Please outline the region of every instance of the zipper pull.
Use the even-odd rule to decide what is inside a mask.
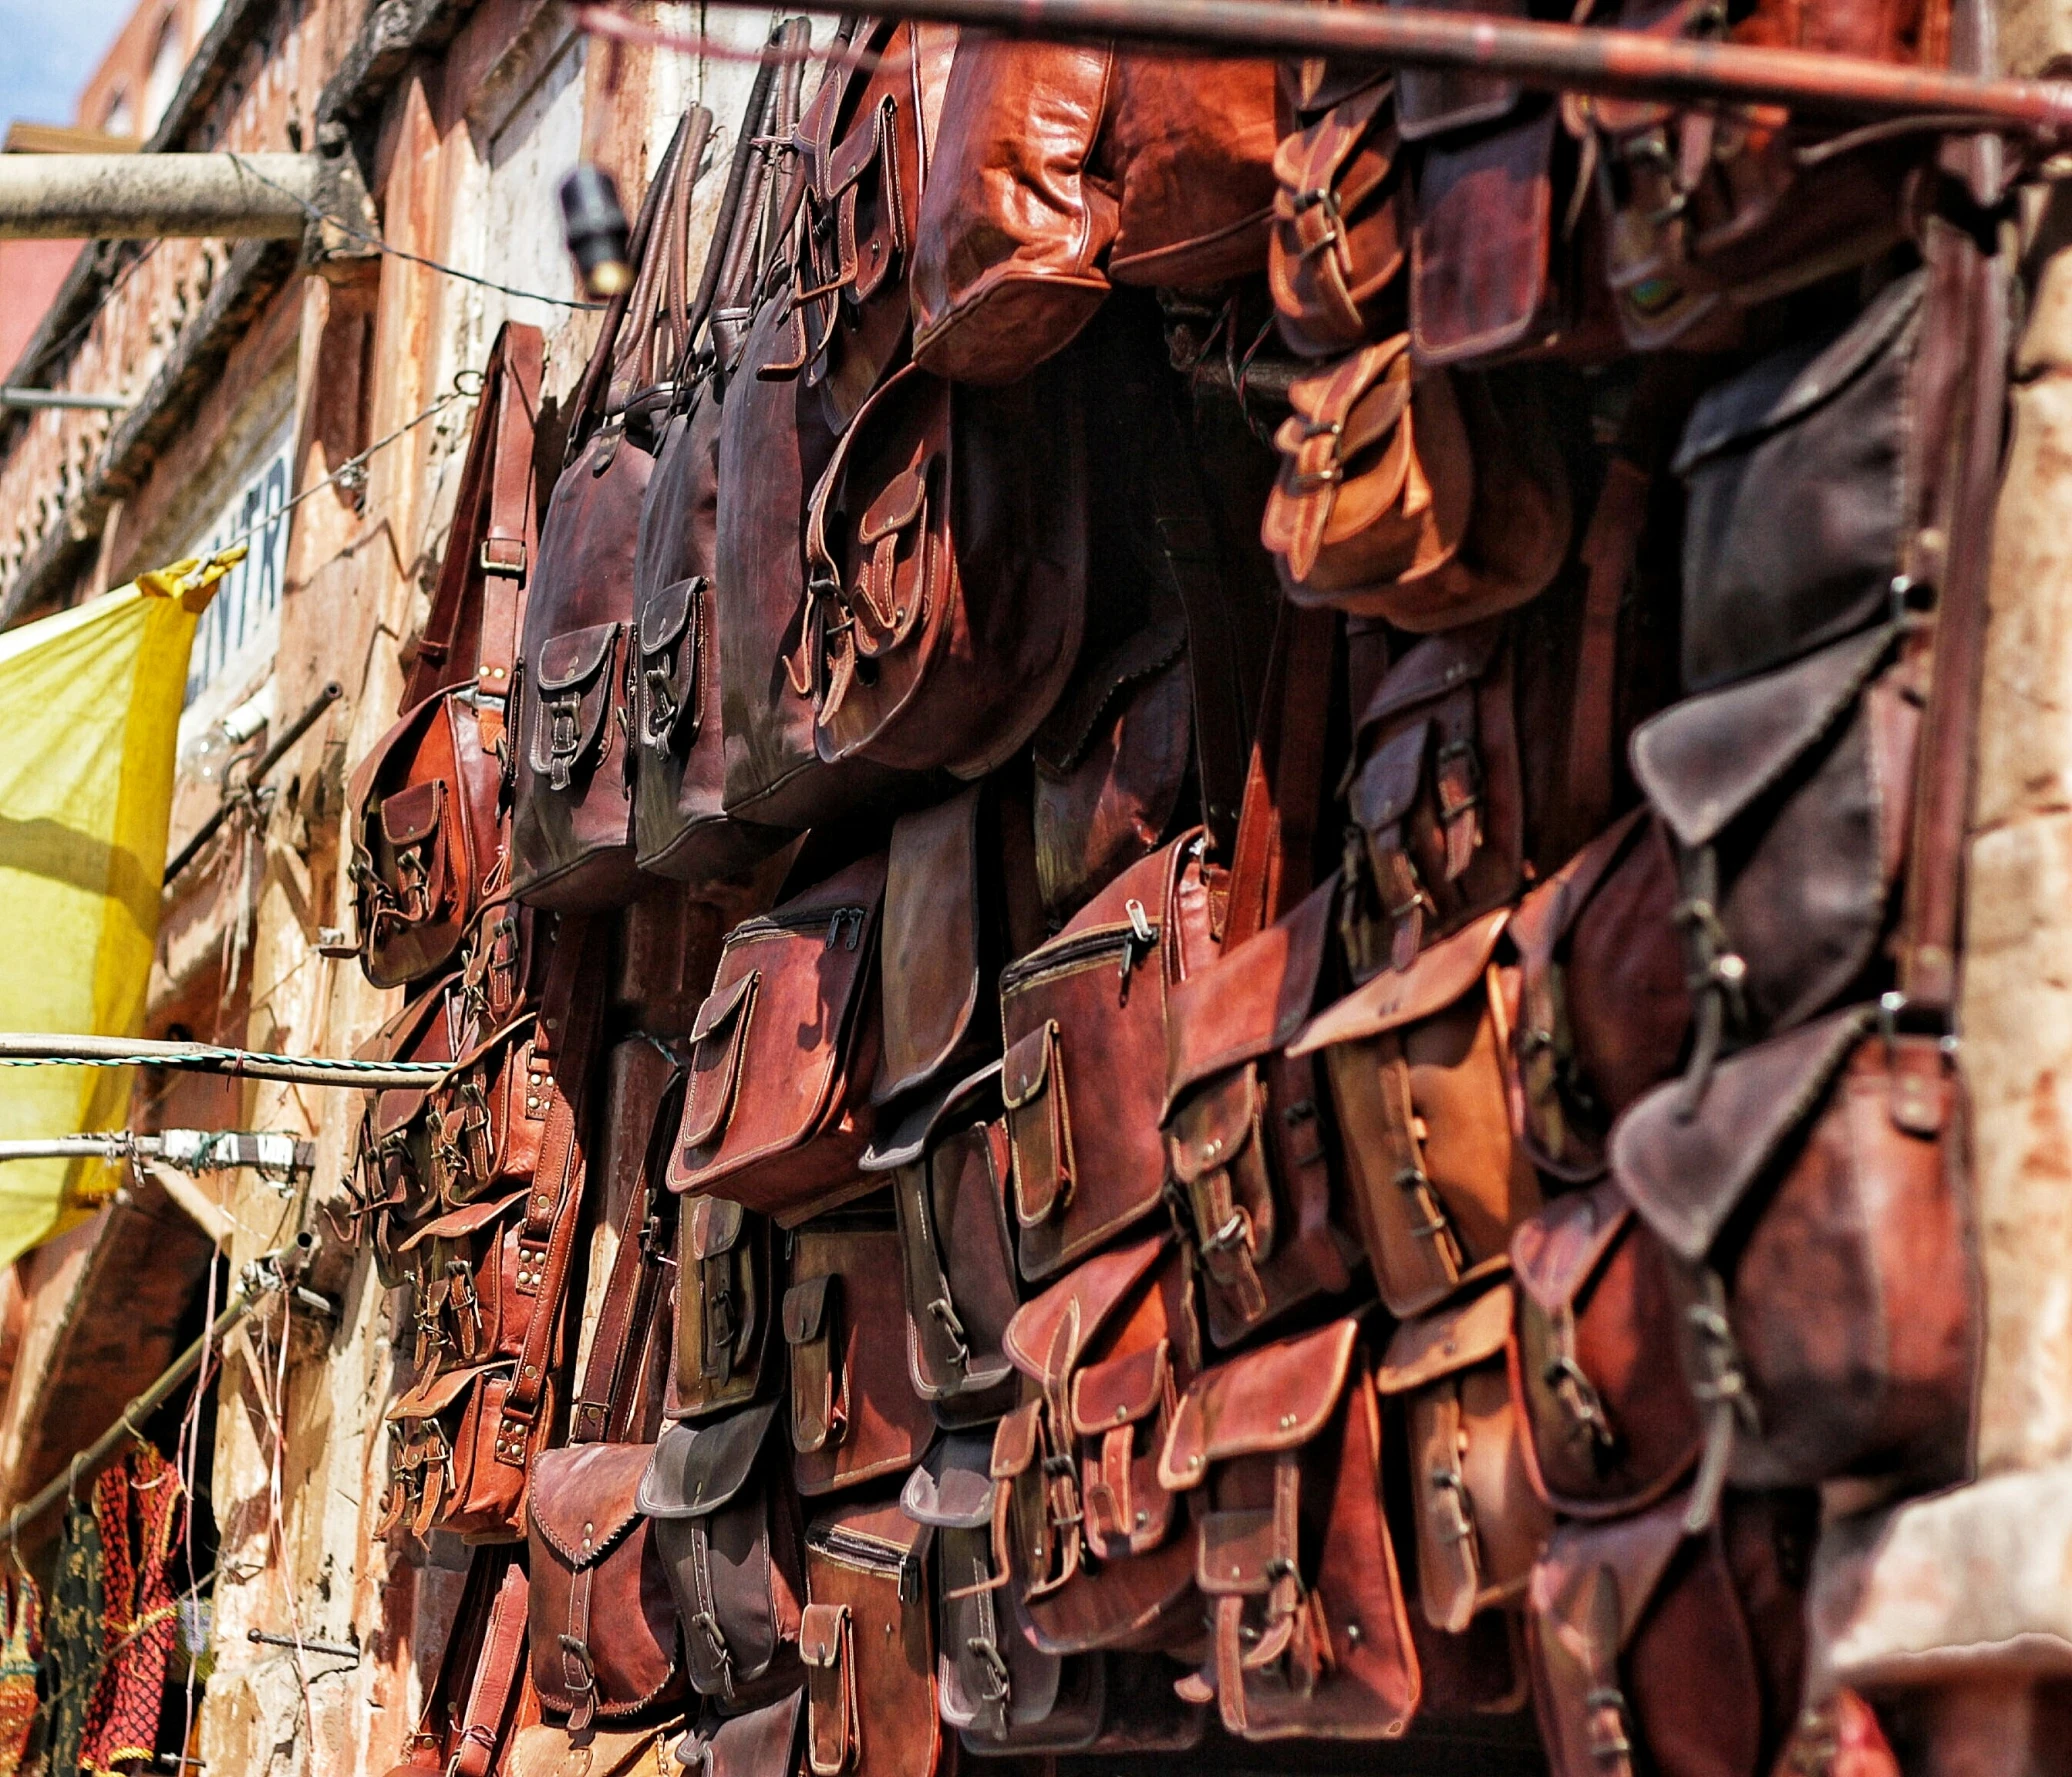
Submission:
[[[846,913],[845,909],[836,909],[831,915],[824,945],[825,950],[832,951],[838,942]]]
[[[1156,948],[1159,935],[1151,925],[1142,902],[1132,897],[1124,906],[1132,928],[1124,935],[1120,961],[1119,982],[1120,1003],[1127,1003],[1133,969]]]
[[[835,909],[830,919],[825,948],[832,951],[840,941],[845,927],[848,933],[846,949],[853,951],[858,948],[865,910],[855,907],[844,907]]]

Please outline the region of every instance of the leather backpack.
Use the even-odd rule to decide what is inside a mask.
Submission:
[[[803,1595],[802,1526],[775,1428],[781,1407],[774,1398],[698,1424],[676,1424],[662,1431],[638,1488],[635,1503],[650,1522],[652,1539],[674,1596],[690,1686],[731,1714],[797,1690],[801,1675],[797,1646]]]
[[[963,38],[944,95],[934,166],[920,206],[912,279],[915,361],[935,374],[970,382],[1010,383],[1071,342],[1099,306],[1110,285],[1209,286],[1263,266],[1277,127],[1274,66],[1265,60],[1166,56],[1107,45],[1068,46],[973,33]]]
[[[1332,358],[1401,331],[1401,274],[1407,258],[1408,222],[1403,157],[1395,120],[1394,82],[1379,75],[1358,90],[1322,107],[1301,106],[1298,129],[1283,136],[1273,158],[1276,183],[1268,272],[1280,336],[1292,351],[1309,358]]]
[[[592,360],[571,402],[573,455],[557,480],[542,527],[524,625],[518,722],[511,760],[513,889],[528,903],[564,909],[603,909],[634,900],[644,882],[635,865],[632,677],[634,656],[635,562],[641,512],[670,391],[665,381],[685,350],[682,263],[687,244],[689,195],[712,123],[702,106],[683,119],[649,191],[630,246],[640,265],[631,293],[613,299]]]
[[[787,1227],[876,1187],[855,1169],[871,1135],[869,1096],[879,1045],[875,974],[878,929],[886,877],[886,857],[880,852],[733,929],[725,941],[713,986],[694,1027],[682,1123],[668,1173],[671,1189],[703,1196],[717,1191]]]
[[[1810,1495],[1754,1495],[1730,1498],[1720,1522],[1695,1535],[1686,1532],[1684,1501],[1672,1495],[1645,1513],[1602,1524],[1566,1524],[1558,1528],[1532,1576],[1528,1615],[1534,1667],[1533,1695],[1553,1777],[1633,1777],[1645,1770],[1671,1777],[1757,1777],[1769,1771],[1796,1717],[1804,1645],[1804,1585],[1818,1508]]]
[[[1163,1094],[1167,1002],[1173,987],[1212,953],[1208,896],[1197,833],[1189,833],[1127,870],[1080,911],[1056,937],[1002,971],[1000,981],[1004,1060],[1001,1089],[1011,1145],[1020,1270],[1031,1282],[1048,1278],[1157,1210],[1166,1167],[1158,1122]]]
[[[1193,1380],[1178,1407],[1157,1466],[1160,1486],[1198,1501],[1196,1584],[1209,1608],[1212,1652],[1196,1684],[1213,1689],[1225,1730],[1244,1739],[1383,1739],[1401,1735],[1418,1703],[1420,1676],[1384,1503],[1382,1427],[1358,1320],[1348,1318],[1231,1359]]]
[[[896,1501],[845,1503],[816,1518],[807,1530],[805,1563],[808,1601],[802,1615],[801,1652],[806,1668],[807,1768],[812,1777],[934,1777],[954,1751],[941,1729],[936,1688],[934,1617],[928,1594],[929,1532],[903,1515]]]
[[[933,1417],[910,1383],[902,1329],[904,1309],[898,1235],[881,1219],[858,1210],[803,1226],[789,1235],[788,1281],[782,1302],[782,1327],[789,1357],[789,1412],[793,1481],[800,1496],[812,1498],[911,1470],[933,1435]]]
[[[348,786],[348,875],[353,887],[355,950],[370,983],[384,988],[424,979],[448,967],[504,867],[504,837],[499,797],[506,716],[536,538],[533,456],[544,348],[538,328],[507,322],[492,345],[448,539],[425,628],[418,638],[398,721],[356,766]]]
[[[989,1473],[1001,1485],[994,1506],[996,1564],[1009,1574],[1036,1647],[1053,1654],[1182,1647],[1196,1634],[1194,1554],[1182,1505],[1158,1478],[1158,1462],[1181,1395],[1200,1367],[1189,1254],[1163,1235],[1090,1258],[1021,1308],[1008,1327],[1006,1351],[1023,1378],[1023,1400],[996,1428]]]

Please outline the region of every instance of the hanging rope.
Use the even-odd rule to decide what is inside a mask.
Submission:
[[[200,1043],[34,1033],[0,1033],[0,1067],[58,1065],[104,1067],[145,1066],[299,1084],[365,1088],[430,1087],[451,1070],[451,1064],[371,1061],[318,1056],[300,1057]]]

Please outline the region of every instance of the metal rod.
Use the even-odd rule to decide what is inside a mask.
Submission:
[[[451,1069],[438,1063],[376,1062],[324,1057],[294,1057],[192,1042],[38,1033],[0,1033],[0,1065],[65,1064],[100,1066],[152,1066],[245,1078],[358,1089],[429,1088]]]
[[[0,1161],[53,1158],[144,1158],[161,1160],[186,1172],[252,1167],[271,1172],[307,1174],[314,1166],[315,1143],[284,1132],[171,1130],[149,1133],[115,1132],[75,1134],[40,1139],[0,1140]]]
[[[105,411],[126,411],[135,405],[130,397],[10,386],[0,388],[0,407],[27,409],[81,409]]]
[[[239,788],[249,790],[263,781],[284,755],[303,736],[329,706],[342,695],[342,687],[338,681],[329,681],[313,700],[279,736],[244,777]],[[222,800],[165,868],[162,884],[168,884],[181,873],[222,826],[236,800],[228,785]]]
[[[2006,129],[2053,140],[2072,132],[2072,82],[1981,78],[1821,52],[1663,38],[1639,32],[1376,5],[1288,5],[1282,0],[890,0],[875,13],[1003,30],[1011,35],[1071,38],[1117,38],[1145,44],[1264,55],[1319,55],[1501,75],[1533,88],[1662,100],[1771,104],[1811,113],[1864,119],[1932,116],[1946,127]],[[767,0],[716,0],[722,6],[764,8]]]
[[[309,1640],[297,1641],[294,1637],[255,1629],[247,1629],[246,1638],[251,1643],[328,1656],[347,1658],[357,1663],[361,1657],[361,1650],[352,1645]]]
[[[108,155],[0,155],[0,238],[152,238],[175,237],[302,239],[309,206],[321,196],[324,167],[318,154],[135,153]]]

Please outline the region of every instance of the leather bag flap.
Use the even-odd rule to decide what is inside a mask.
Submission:
[[[1176,1492],[1199,1485],[1211,1465],[1238,1457],[1298,1448],[1319,1436],[1335,1412],[1346,1385],[1361,1332],[1359,1320],[1348,1318],[1301,1336],[1285,1339],[1211,1369],[1193,1381],[1179,1406],[1157,1468],[1161,1486]]]
[[[463,1239],[492,1224],[523,1201],[531,1188],[527,1185],[500,1198],[463,1205],[418,1227],[395,1248],[398,1253],[409,1253],[433,1241]]]
[[[1242,1062],[1255,1059],[1294,1040],[1313,1009],[1331,931],[1337,884],[1335,877],[1315,889],[1281,919],[1174,986],[1168,1000],[1168,1090],[1165,1116],[1197,1084]]]
[[[782,1308],[784,1334],[788,1345],[797,1346],[819,1341],[828,1335],[829,1311],[835,1300],[839,1285],[839,1274],[829,1273],[796,1282],[785,1290]]]
[[[1665,1084],[1632,1106],[1615,1126],[1611,1147],[1612,1175],[1622,1195],[1673,1251],[1690,1263],[1707,1253],[1747,1192],[1784,1145],[1817,1109],[1850,1052],[1875,1025],[1875,1012],[1860,1006],[1750,1047],[1714,1066],[1695,1116],[1680,1117],[1681,1082]]]
[[[1333,1044],[1370,1038],[1435,1014],[1454,1004],[1481,982],[1508,919],[1508,910],[1499,910],[1484,916],[1421,952],[1407,970],[1383,972],[1314,1018],[1288,1047],[1289,1056],[1298,1058]]]
[[[444,809],[446,785],[442,779],[430,779],[397,791],[384,798],[380,806],[379,817],[383,834],[391,846],[398,847],[416,844],[433,836],[437,831]]]
[[[997,1060],[928,1099],[905,1116],[890,1135],[877,1138],[858,1164],[864,1172],[889,1172],[920,1161],[942,1134],[996,1117],[1001,1109],[999,1087],[1003,1065]]]
[[[697,594],[702,582],[699,577],[692,577],[649,590],[640,608],[637,629],[638,646],[644,658],[658,655],[683,638],[699,603]]]
[[[433,1417],[451,1407],[477,1379],[497,1371],[510,1371],[514,1361],[506,1358],[474,1366],[444,1371],[415,1386],[396,1399],[385,1411],[384,1420],[396,1423]]]
[[[1035,1460],[1040,1442],[1041,1400],[1029,1400],[1003,1417],[995,1428],[989,1460],[989,1476],[995,1480],[1011,1480],[1026,1472]]]
[[[693,1049],[678,1142],[682,1149],[701,1149],[715,1142],[723,1132],[732,1109],[755,992],[760,982],[760,971],[751,970],[704,1000],[691,1031]],[[682,1188],[672,1173],[671,1186]]]
[[[651,1456],[649,1446],[630,1444],[590,1444],[545,1451],[537,1459],[527,1492],[528,1530],[576,1570],[596,1565],[642,1520],[637,1494]]]
[[[833,1669],[841,1659],[848,1614],[847,1604],[816,1603],[805,1606],[802,1612],[799,1643],[801,1657],[807,1665],[823,1670]]]
[[[980,827],[982,789],[975,785],[944,803],[898,817],[891,832],[880,940],[883,1053],[872,1095],[875,1103],[885,1104],[936,1079],[966,1044],[977,1015],[984,975]]]
[[[1591,1638],[1595,1626],[1585,1617],[1598,1576],[1608,1576],[1614,1588],[1620,1650],[1630,1642],[1686,1534],[1683,1523],[1689,1497],[1677,1493],[1648,1511],[1607,1523],[1570,1523],[1557,1527],[1532,1574],[1531,1603],[1534,1614],[1580,1638]]]
[[[1349,813],[1363,830],[1372,833],[1400,822],[1414,806],[1425,779],[1425,764],[1430,744],[1431,723],[1428,717],[1409,724],[1387,739],[1359,768],[1348,790]]]
[[[1195,1092],[1169,1121],[1168,1162],[1177,1183],[1190,1187],[1210,1172],[1232,1165],[1251,1137],[1263,1092],[1255,1067],[1242,1064]]]
[[[698,1424],[676,1424],[663,1429],[639,1485],[635,1502],[638,1510],[651,1518],[678,1519],[707,1516],[731,1503],[749,1478],[781,1403],[773,1399],[721,1418]]]
[[[1079,1355],[1123,1302],[1142,1284],[1164,1256],[1172,1236],[1164,1235],[1098,1255],[1080,1264],[1054,1285],[1019,1308],[1008,1324],[1002,1343],[1017,1369],[1038,1381],[1057,1382],[1077,1366]]]
[[[1513,1296],[1507,1287],[1496,1287],[1467,1302],[1399,1324],[1392,1335],[1384,1359],[1375,1374],[1375,1386],[1381,1394],[1402,1394],[1502,1355],[1509,1340],[1513,1318]]]
[[[858,541],[865,546],[909,529],[916,523],[925,509],[930,475],[936,458],[932,452],[921,457],[893,476],[872,501],[858,521]]]
[[[1289,1557],[1272,1508],[1214,1510],[1202,1515],[1197,1546],[1197,1585],[1209,1597],[1261,1595],[1269,1591],[1280,1562]]]
[[[1072,1389],[1073,1432],[1089,1439],[1118,1426],[1138,1423],[1152,1416],[1165,1397],[1170,1367],[1169,1343],[1161,1339],[1157,1344],[1109,1361],[1085,1366],[1074,1378]]]
[[[1505,635],[1500,621],[1484,621],[1427,637],[1411,647],[1386,673],[1359,719],[1356,731],[1362,735],[1399,714],[1485,676]]]
[[[1019,1040],[1005,1053],[1001,1075],[1001,1093],[1004,1106],[1009,1110],[1022,1110],[1042,1093],[1047,1083],[1051,1055],[1058,1027],[1056,1020],[1050,1020]]]
[[[1798,760],[1829,733],[1880,667],[1898,631],[1890,626],[1848,638],[1782,669],[1682,700],[1636,728],[1629,748],[1636,778],[1681,845],[1693,849],[1713,842],[1732,820],[1784,779]]]
[[[680,1746],[678,1761],[689,1772],[699,1772],[701,1777],[771,1777],[771,1773],[797,1769],[798,1731],[804,1703],[804,1691],[796,1689],[773,1704],[705,1726]]]
[[[542,693],[561,692],[584,685],[604,669],[620,627],[615,621],[548,637],[540,644],[534,678],[537,689]]]
[[[936,1529],[977,1530],[991,1526],[997,1486],[989,1471],[994,1439],[983,1433],[963,1433],[941,1438],[910,1476],[899,1501],[905,1515],[918,1524]]]
[[[1517,1284],[1539,1307],[1550,1314],[1570,1305],[1587,1286],[1632,1215],[1631,1206],[1603,1191],[1587,1189],[1554,1199],[1519,1225],[1512,1237],[1510,1256]]]
[[[690,1217],[687,1244],[688,1257],[697,1262],[709,1261],[732,1251],[738,1244],[746,1223],[746,1210],[739,1204],[723,1197],[706,1197],[695,1200],[684,1212]]]

